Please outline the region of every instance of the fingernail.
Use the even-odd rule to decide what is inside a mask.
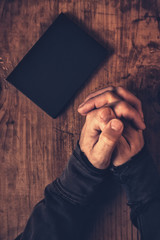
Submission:
[[[122,129],[122,123],[118,120],[115,119],[111,121],[111,128],[116,131],[120,131],[118,130]]]
[[[85,103],[84,102],[77,107],[80,108],[85,104]]]

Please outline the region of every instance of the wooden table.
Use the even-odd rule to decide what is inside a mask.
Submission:
[[[160,69],[159,65],[160,59],[160,0],[82,0],[38,0],[0,0],[0,140],[0,240],[13,240],[23,229],[34,205],[43,198],[43,191],[46,185],[59,176],[64,168],[71,153],[75,146],[85,119],[78,114],[77,107],[87,95],[91,92],[109,85],[124,86],[135,92],[143,102],[143,106],[147,127],[145,134],[147,144],[158,167],[160,156],[159,146],[160,128]],[[110,45],[115,51],[104,64],[80,90],[62,114],[56,120],[50,117],[11,85],[4,80],[27,52],[62,11],[77,18],[80,26],[85,26],[87,32],[104,45]],[[129,218],[130,209],[126,205],[126,198],[121,186],[115,187],[116,195],[112,200],[102,206],[103,210],[93,226],[90,240],[133,240],[140,239],[136,230],[132,225]]]

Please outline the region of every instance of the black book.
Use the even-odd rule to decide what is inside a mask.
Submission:
[[[53,23],[43,35],[36,43],[6,79],[47,113],[51,116],[55,118],[62,110],[81,85],[87,80],[95,69],[105,58],[107,54],[107,50],[91,37],[76,24],[68,18],[65,14],[61,13]]]

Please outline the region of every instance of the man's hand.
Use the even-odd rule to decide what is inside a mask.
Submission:
[[[83,127],[81,134],[79,143],[81,149],[85,154],[94,167],[101,169],[104,169],[108,167],[110,163],[111,157],[116,144],[121,136],[121,134],[123,130],[123,125],[121,121],[117,119],[116,118],[111,108],[105,107],[102,108],[94,110],[87,114],[86,121]]]
[[[78,110],[82,115],[87,115],[90,120],[86,120],[86,122],[83,128],[80,141],[80,146],[86,155],[93,165],[99,168],[104,168],[103,166],[107,167],[109,165],[112,153],[114,148],[114,152],[112,157],[113,163],[115,166],[123,164],[136,154],[141,150],[144,144],[142,129],[145,129],[145,125],[143,119],[143,114],[142,110],[141,103],[135,96],[125,89],[121,87],[116,88],[110,87],[98,91],[89,95]],[[100,108],[106,105],[112,107],[114,112],[111,113],[112,118],[119,118],[123,117],[124,129],[122,135],[118,135],[118,136],[112,145],[112,150],[108,154],[108,158],[104,158],[107,154],[108,148],[108,144],[106,144],[99,142],[101,134],[104,135],[100,132],[103,130],[101,126],[97,131],[98,127],[96,127],[97,134],[92,134],[99,146],[94,149],[94,152],[92,148],[91,149],[92,143],[91,139],[89,144],[86,142],[90,139],[86,136],[90,136],[89,132],[90,132],[92,124],[88,123],[91,121],[92,123],[92,117],[98,121],[96,114],[101,114],[94,108]],[[105,112],[106,124],[110,120],[107,117],[107,112]],[[111,137],[112,139],[111,132],[107,135],[109,140]],[[101,156],[99,159],[98,157],[94,158],[94,156]],[[103,154],[105,150],[101,151],[106,148],[105,154]],[[96,161],[99,161],[98,165],[97,166]],[[130,120],[130,123],[127,121],[125,120]],[[129,123],[135,124],[133,126]],[[96,151],[98,147],[99,152]],[[103,120],[99,120],[99,124],[100,122]],[[101,143],[103,146],[101,149]],[[89,154],[93,152],[95,154]],[[100,165],[102,161],[102,167]]]
[[[141,102],[138,98],[131,93],[125,89],[121,87],[113,88],[115,87],[107,87],[91,94],[85,99],[83,103],[79,106],[78,111],[81,115],[87,115],[91,110],[99,108],[105,106],[112,107],[118,119],[119,118],[124,118],[131,121],[134,125],[136,127],[139,129],[144,130],[145,128],[144,119]]]
[[[128,122],[124,120],[123,122],[124,124],[124,129],[122,135],[117,144],[115,148],[114,153],[112,157],[113,164],[116,166],[118,166],[126,162],[132,157],[135,155],[143,148],[144,144],[144,140],[142,130],[136,129],[129,124]]]

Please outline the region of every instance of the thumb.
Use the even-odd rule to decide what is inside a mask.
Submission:
[[[109,165],[112,153],[116,145],[116,144],[121,136],[123,129],[123,123],[118,119],[111,119],[104,128],[100,135],[99,139],[97,143],[94,148],[94,150],[100,156],[101,160],[106,167]]]

